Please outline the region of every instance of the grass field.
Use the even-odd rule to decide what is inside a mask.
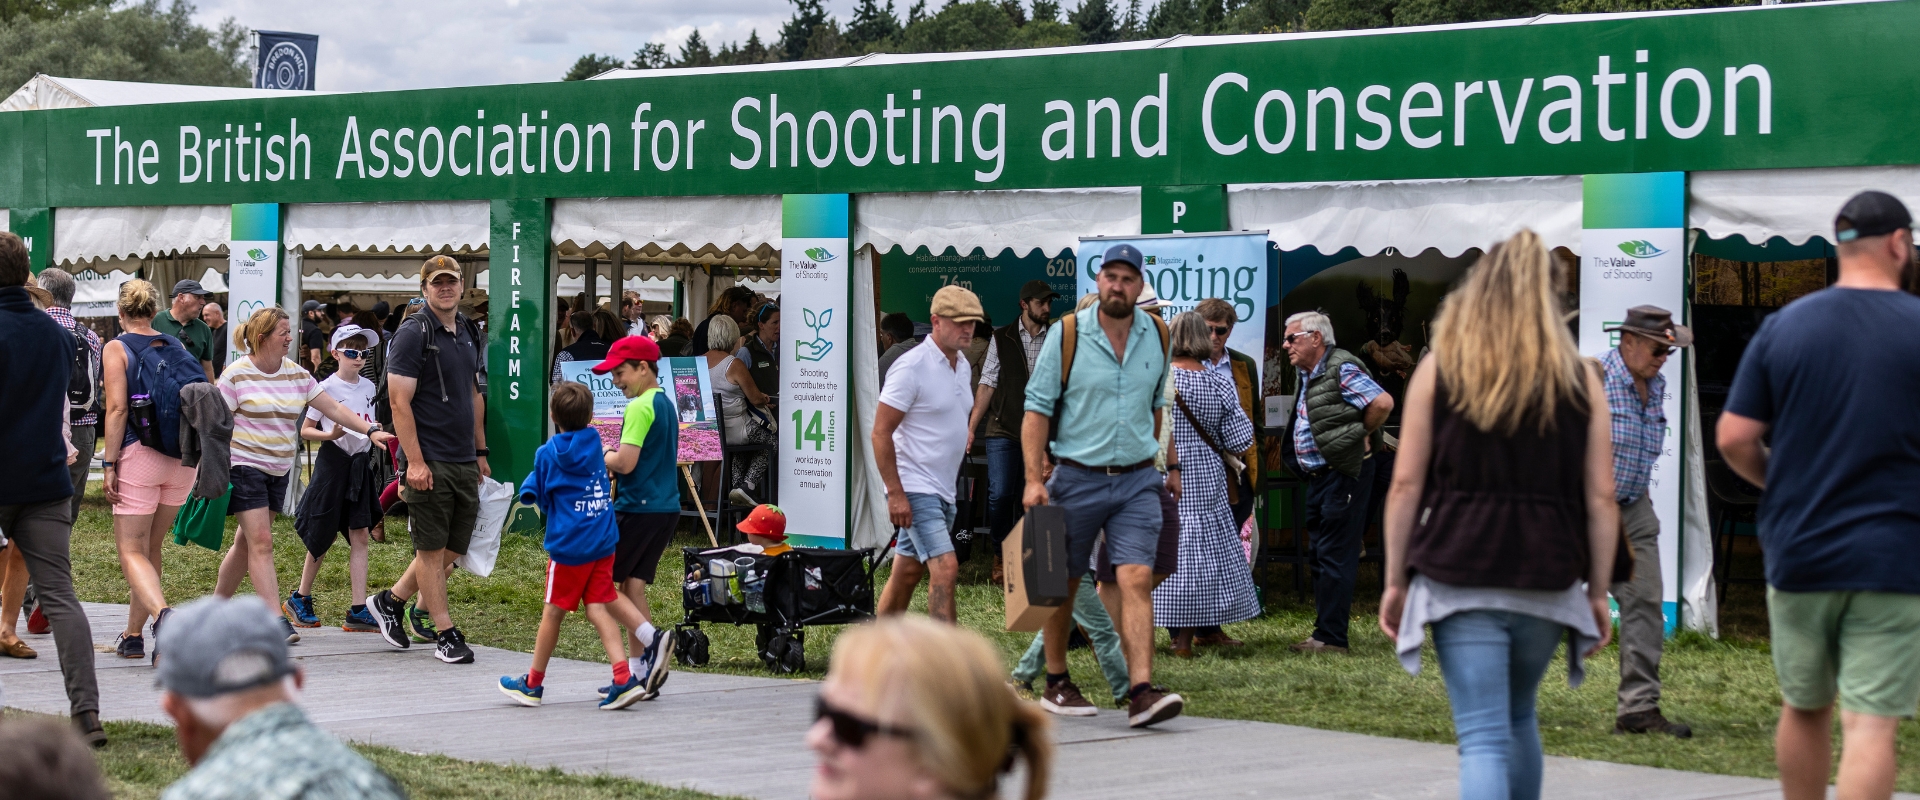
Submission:
[[[1312,606],[1293,597],[1285,570],[1273,577],[1263,617],[1228,628],[1248,646],[1229,651],[1203,651],[1193,660],[1158,657],[1155,679],[1186,696],[1188,714],[1273,722],[1441,743],[1453,742],[1448,700],[1429,646],[1420,676],[1405,674],[1373,620],[1379,588],[1377,568],[1365,566],[1354,611],[1353,656],[1303,656],[1285,649],[1312,631]],[[1735,586],[1722,611],[1722,640],[1686,633],[1669,642],[1663,664],[1665,712],[1693,726],[1694,739],[1611,735],[1618,667],[1613,645],[1587,662],[1589,680],[1577,690],[1566,687],[1564,663],[1555,663],[1541,689],[1539,711],[1547,753],[1668,768],[1760,777],[1774,777],[1772,738],[1779,708],[1759,587]],[[453,617],[471,642],[526,652],[531,649],[543,594],[544,554],[535,538],[508,534],[490,579],[459,573],[449,582]],[[73,541],[76,579],[84,600],[123,603],[128,599],[111,540],[107,507],[92,484]],[[1032,637],[1003,631],[998,590],[987,582],[987,555],[978,553],[963,569],[959,603],[961,623],[994,641],[1011,664]],[[211,590],[219,555],[201,548],[167,545],[164,573],[169,598],[177,604]],[[753,629],[709,625],[713,658],[703,671],[766,675],[754,652]],[[315,590],[322,623],[337,625],[349,602],[343,541],[330,556]],[[410,556],[404,524],[390,521],[387,543],[372,545],[371,583],[377,590],[398,577]],[[670,553],[649,596],[659,624],[672,624],[681,618],[679,590],[674,584],[678,553]],[[287,519],[281,519],[276,549],[283,592],[296,585],[304,552]],[[557,651],[565,657],[604,662],[605,655],[589,625],[570,620]],[[1920,761],[1907,756],[1920,751],[1920,726],[1908,721],[1900,727],[1901,790],[1920,791]],[[809,630],[805,678],[824,673],[835,628]],[[1071,653],[1071,669],[1090,698],[1100,698],[1102,682],[1090,652]],[[525,661],[478,666],[504,675],[525,672]],[[681,544],[696,545],[705,541],[696,524],[682,527]]]

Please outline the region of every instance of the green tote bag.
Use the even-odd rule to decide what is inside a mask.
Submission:
[[[177,545],[196,544],[211,550],[219,551],[223,543],[228,506],[231,496],[231,484],[226,492],[216,498],[210,499],[193,496],[178,512],[172,530],[172,539]]]

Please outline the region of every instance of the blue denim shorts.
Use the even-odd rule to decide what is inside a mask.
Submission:
[[[954,504],[933,494],[908,492],[906,495],[912,509],[913,519],[911,526],[900,529],[895,554],[924,562],[955,551],[950,532],[956,512]]]
[[[1160,491],[1165,484],[1165,477],[1155,469],[1142,469],[1114,476],[1063,464],[1057,467],[1047,485],[1050,504],[1062,508],[1067,514],[1068,564],[1077,569],[1089,569],[1096,539],[1103,529],[1106,533],[1106,545],[1113,564],[1152,565],[1156,562],[1164,519]]]

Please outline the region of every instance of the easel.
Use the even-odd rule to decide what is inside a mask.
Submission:
[[[705,531],[709,538],[711,547],[718,548],[717,539],[711,524],[707,517],[701,497],[690,470],[692,462],[678,462],[679,467],[693,498]]]

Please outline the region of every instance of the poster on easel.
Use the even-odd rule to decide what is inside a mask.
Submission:
[[[682,463],[720,460],[718,417],[714,405],[710,378],[703,357],[672,357],[659,360],[663,389],[673,397],[679,432],[679,448],[676,460]],[[598,362],[580,361],[561,363],[562,380],[585,385],[594,396],[593,427],[598,431],[605,447],[619,446],[625,410],[629,400],[609,375],[594,374],[591,369]]]

